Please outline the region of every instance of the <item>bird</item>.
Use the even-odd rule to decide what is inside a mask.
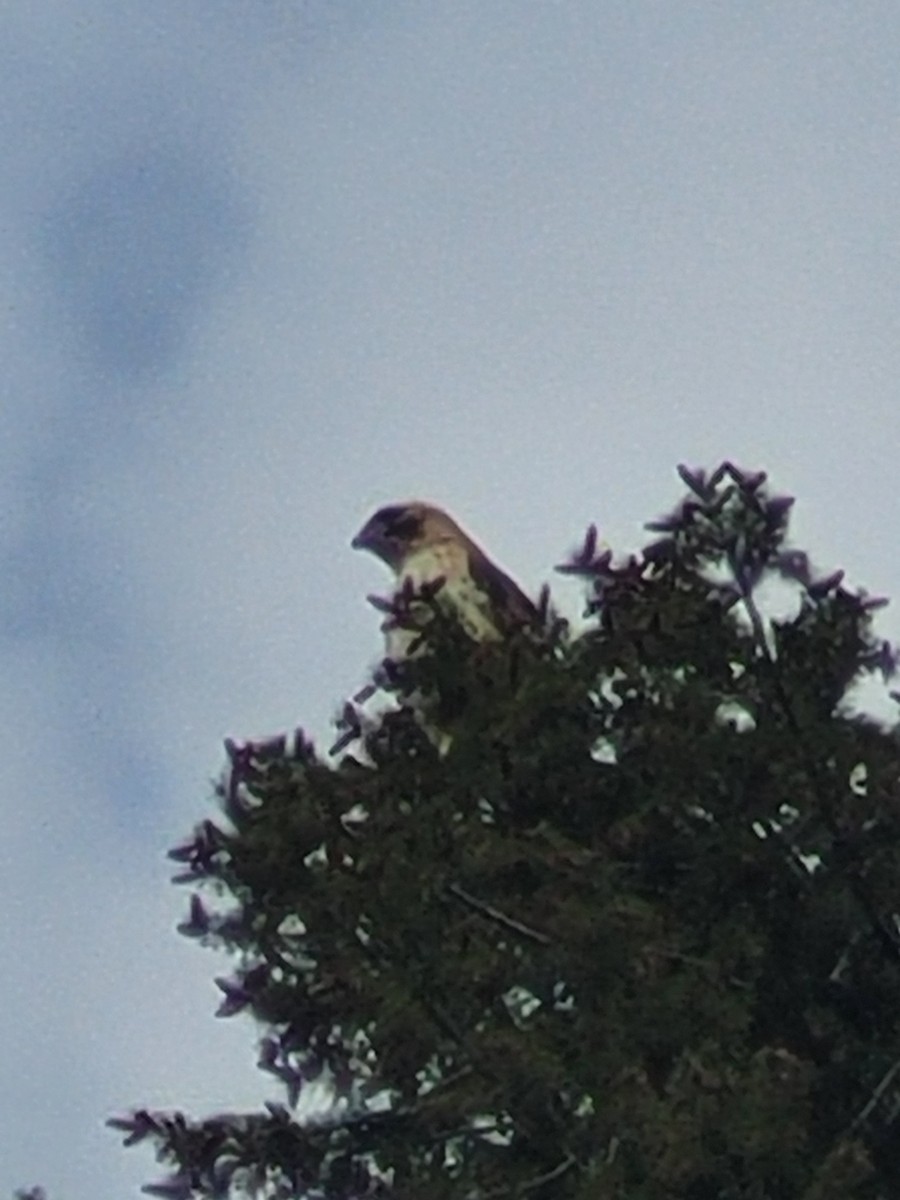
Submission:
[[[434,612],[427,603],[416,604],[416,597],[432,599],[443,610],[455,617],[468,637],[475,643],[498,642],[518,629],[539,627],[540,619],[536,606],[502,569],[476,543],[447,512],[433,504],[418,500],[382,506],[370,517],[350,543],[353,548],[370,551],[394,572],[396,582],[393,610],[383,624],[388,659],[403,660],[409,656],[413,645],[422,641],[421,632]],[[404,610],[403,618],[398,619],[397,607]]]

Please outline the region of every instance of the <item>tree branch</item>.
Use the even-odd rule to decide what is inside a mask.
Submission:
[[[814,755],[810,753],[806,737],[795,714],[791,701],[777,668],[777,661],[769,644],[762,617],[740,564],[731,550],[728,556],[730,566],[751,624],[755,641],[759,648],[780,707],[795,737],[807,774],[819,790],[826,827],[837,845],[843,840],[836,816],[831,781],[824,776]],[[900,944],[885,925],[868,889],[856,871],[848,871],[847,875],[851,890],[861,907],[879,943],[895,964],[900,958]]]

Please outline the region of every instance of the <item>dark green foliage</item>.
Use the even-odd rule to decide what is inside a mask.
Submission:
[[[225,1016],[246,1009],[265,1025],[260,1067],[284,1081],[288,1108],[196,1121],[143,1111],[115,1124],[135,1140],[151,1137],[174,1174],[153,1194],[225,1196],[260,1187],[265,1195],[424,1199],[526,1196],[542,1200],[887,1200],[900,1194],[900,932],[900,737],[841,707],[847,688],[867,672],[893,670],[890,653],[871,631],[872,602],[812,573],[804,556],[784,546],[789,502],[769,495],[763,481],[725,466],[710,478],[682,472],[691,494],[674,515],[653,526],[662,539],[619,566],[597,551],[593,534],[567,569],[587,579],[594,622],[575,640],[550,621],[543,640],[522,633],[499,646],[475,646],[440,618],[428,630],[429,653],[383,680],[402,706],[371,726],[352,706],[345,715],[344,758],[333,767],[302,740],[234,748],[222,793],[228,824],[207,823],[176,853],[189,883],[216,885],[231,907],[213,914],[195,897],[184,932],[221,945],[239,958],[236,975],[222,984]],[[304,1083],[325,1071],[341,1107],[312,1123],[301,1116]],[[794,612],[773,621],[761,613],[758,591],[777,579]],[[443,757],[435,729],[453,738]]]

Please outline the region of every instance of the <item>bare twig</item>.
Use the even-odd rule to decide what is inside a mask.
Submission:
[[[706,972],[711,978],[711,982],[728,983],[743,990],[752,986],[750,983],[735,976],[728,976],[726,980],[718,980],[717,975],[717,966],[711,961],[677,951],[653,946],[652,952],[661,958],[683,963],[688,966],[693,966]]]
[[[896,1060],[887,1071],[878,1084],[864,1107],[850,1125],[848,1133],[853,1133],[869,1117],[876,1107],[887,1089],[900,1070],[900,1060]]]
[[[575,1166],[577,1161],[575,1157],[570,1154],[552,1170],[521,1184],[491,1190],[483,1194],[483,1200],[491,1200],[495,1197],[514,1195],[524,1195],[539,1188],[545,1184],[558,1178]]]
[[[551,945],[551,939],[546,935],[509,916],[498,909],[472,895],[456,883],[451,883],[448,887],[448,891],[458,899],[483,915],[509,929],[533,940],[543,945]]]

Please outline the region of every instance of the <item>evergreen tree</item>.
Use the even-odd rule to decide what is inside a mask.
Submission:
[[[223,983],[222,1015],[250,1011],[265,1029],[259,1066],[285,1084],[285,1106],[200,1120],[143,1111],[112,1123],[134,1141],[151,1138],[171,1176],[148,1190],[158,1196],[389,1197],[395,1200],[518,1197],[540,1200],[885,1200],[900,1195],[900,736],[847,708],[847,690],[867,674],[893,672],[893,656],[871,629],[876,602],[843,586],[840,574],[815,578],[805,556],[785,543],[790,500],[770,495],[763,475],[749,476],[725,464],[710,476],[681,470],[690,494],[673,515],[651,526],[659,539],[623,564],[598,551],[594,531],[567,568],[588,580],[592,623],[576,638],[548,615],[544,637],[516,636],[498,646],[474,646],[435,609],[423,655],[379,680],[399,705],[373,722],[348,707],[339,761],[322,760],[304,738],[233,747],[221,795],[227,822],[206,821],[174,856],[185,866],[181,879],[229,898],[229,907],[213,911],[195,894],[185,932],[237,956],[237,973]],[[311,1120],[303,1114],[304,1085],[319,1077],[331,1082],[335,1107]],[[424,694],[430,718],[453,738],[445,754],[416,717]],[[759,593],[774,583],[785,615],[769,616]]]

